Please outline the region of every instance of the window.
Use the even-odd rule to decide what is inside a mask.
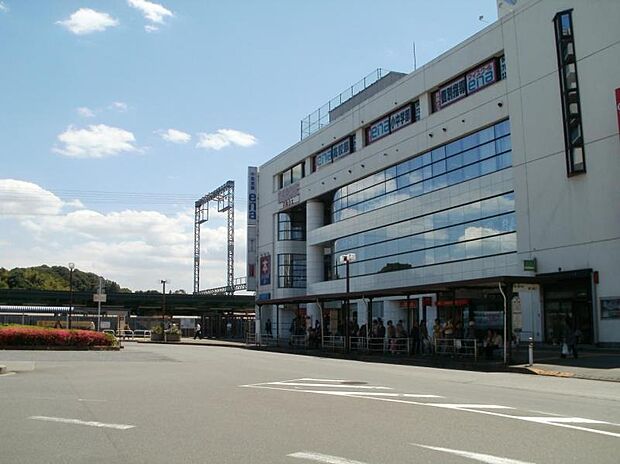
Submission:
[[[306,255],[302,254],[278,254],[278,288],[306,288]]]
[[[305,241],[306,237],[305,210],[300,208],[278,213],[278,241],[285,241],[290,240],[293,241]]]
[[[388,272],[440,264],[467,259],[477,259],[485,257],[516,252],[516,227],[514,193],[507,192],[502,194],[431,213],[337,239],[334,243],[332,258],[335,267],[334,278],[345,275],[344,268],[337,262],[336,257],[346,253],[356,253],[356,261],[350,264],[351,276],[356,276]]]
[[[337,190],[332,205],[332,222],[337,222],[381,207],[399,202],[507,168],[511,166],[511,142],[509,121],[505,120],[422,154],[359,180]]]
[[[577,68],[577,61],[575,56],[574,33],[572,19],[572,10],[557,13],[554,19],[557,56],[563,116],[567,173],[569,177],[586,171],[580,102]]]
[[[305,177],[305,164],[306,163],[302,162],[283,172],[278,175],[278,188],[281,189],[296,182]]]

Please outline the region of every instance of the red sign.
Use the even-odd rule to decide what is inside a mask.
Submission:
[[[616,106],[618,123],[619,133],[620,131],[620,88],[618,88],[615,90],[616,102]]]

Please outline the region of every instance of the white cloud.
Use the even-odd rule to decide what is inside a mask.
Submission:
[[[158,131],[156,132],[166,141],[174,143],[183,144],[189,142],[191,139],[191,135],[182,131],[175,129],[171,129],[164,130]]]
[[[55,23],[64,27],[71,32],[77,35],[83,35],[95,32],[103,31],[110,27],[114,27],[118,25],[119,21],[108,14],[96,11],[89,8],[80,8],[71,15],[68,19],[62,21],[58,21]]]
[[[84,207],[78,199],[68,201],[64,201],[53,193],[42,188],[38,185],[33,183],[14,179],[0,179],[0,215],[16,215],[21,216],[44,215],[56,215],[61,213],[63,207],[80,208]]]
[[[129,109],[127,103],[119,101],[115,101],[107,108],[116,110],[120,112],[125,112]]]
[[[159,27],[152,25],[145,25],[144,28],[146,32],[150,33],[155,32],[159,30]]]
[[[63,145],[61,148],[55,147],[53,151],[66,156],[78,158],[101,158],[116,155],[123,152],[133,152],[139,149],[134,145],[135,141],[134,134],[121,128],[112,127],[102,124],[97,125],[90,125],[85,129],[80,129],[69,126],[66,131],[58,135],[58,139]]]
[[[9,10],[9,8],[4,2],[0,1],[0,11],[3,12],[8,12]]]
[[[164,7],[163,5],[145,0],[128,0],[128,4],[132,7],[139,10],[143,15],[146,19],[154,23],[163,24],[166,17],[172,17],[174,16],[173,12]]]
[[[87,107],[78,107],[76,111],[81,117],[90,118],[95,117],[95,115],[94,111]]]
[[[219,129],[214,133],[198,133],[199,140],[196,146],[197,148],[201,148],[219,150],[232,144],[243,147],[249,147],[255,145],[257,142],[256,136],[232,129]]]

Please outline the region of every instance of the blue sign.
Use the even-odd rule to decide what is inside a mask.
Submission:
[[[367,143],[369,144],[402,128],[414,122],[412,106],[411,104],[397,110],[386,117],[370,125],[366,130]]]
[[[318,154],[314,158],[314,164],[315,170],[320,168],[332,162],[353,152],[354,145],[353,140],[354,136],[350,136],[333,145],[324,151]]]

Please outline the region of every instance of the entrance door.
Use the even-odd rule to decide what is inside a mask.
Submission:
[[[580,343],[593,343],[591,296],[591,285],[589,279],[571,279],[544,285],[545,342],[556,343],[561,342],[568,324],[571,330],[578,329],[582,332]]]

